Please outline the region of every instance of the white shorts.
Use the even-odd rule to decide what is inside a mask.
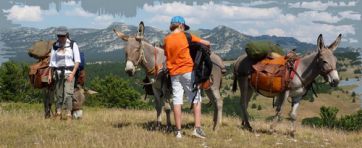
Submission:
[[[194,74],[191,72],[187,73],[174,76],[171,76],[172,90],[173,103],[174,105],[183,104],[183,96],[185,91],[187,97],[188,97],[190,104],[195,96],[194,102],[192,103],[196,103],[201,102],[202,98],[201,100],[200,90],[192,92],[192,87],[194,79]]]

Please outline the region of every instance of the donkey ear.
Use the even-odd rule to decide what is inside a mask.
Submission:
[[[322,34],[321,33],[318,37],[317,42],[317,46],[319,51],[323,49],[324,49],[325,46],[324,43]]]
[[[128,41],[129,36],[128,36],[121,32],[119,32],[114,29],[113,30],[118,37],[125,41]]]
[[[144,29],[145,29],[143,21],[141,21],[138,28],[138,32],[136,38],[137,39],[143,39],[144,35]]]
[[[335,41],[330,45],[329,45],[328,49],[333,50],[331,51],[335,51],[339,44],[340,44],[341,40],[342,34],[339,34],[339,35]]]
[[[143,37],[144,33],[144,27],[145,29],[144,22],[142,20],[139,25],[139,31],[142,35]]]

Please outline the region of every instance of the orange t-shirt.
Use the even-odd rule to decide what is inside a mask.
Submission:
[[[190,50],[186,36],[184,32],[179,32],[177,33],[171,33],[164,38],[164,47],[166,59],[166,65],[168,69],[171,76],[173,76],[186,73],[188,72],[192,72],[194,64],[189,51]],[[192,42],[201,42],[201,39],[191,34]]]

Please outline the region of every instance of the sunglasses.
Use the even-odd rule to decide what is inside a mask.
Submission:
[[[67,36],[65,35],[57,35],[58,38],[65,37]]]

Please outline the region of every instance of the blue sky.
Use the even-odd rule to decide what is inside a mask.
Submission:
[[[143,20],[146,25],[152,26],[164,30],[168,29],[169,21],[172,16],[179,15],[184,16],[188,24],[194,29],[204,28],[210,29],[219,25],[224,25],[235,29],[245,34],[256,36],[265,34],[270,35],[294,37],[301,41],[315,43],[316,38],[321,32],[328,42],[332,41],[339,33],[343,33],[343,42],[342,46],[347,46],[362,47],[362,41],[361,0],[335,1],[314,1],[306,0],[302,1],[294,0],[256,1],[239,1],[237,0],[215,1],[201,0],[196,2],[187,0],[181,1],[168,0],[150,1],[145,0],[131,1],[107,0],[109,1],[89,0],[77,0],[73,1],[69,0],[45,0],[41,2],[37,0],[12,0],[0,2],[0,26],[4,28],[17,25],[28,27],[45,28],[49,27],[66,26],[70,28],[105,28],[114,22],[122,22],[132,25],[137,25],[139,21]]]

